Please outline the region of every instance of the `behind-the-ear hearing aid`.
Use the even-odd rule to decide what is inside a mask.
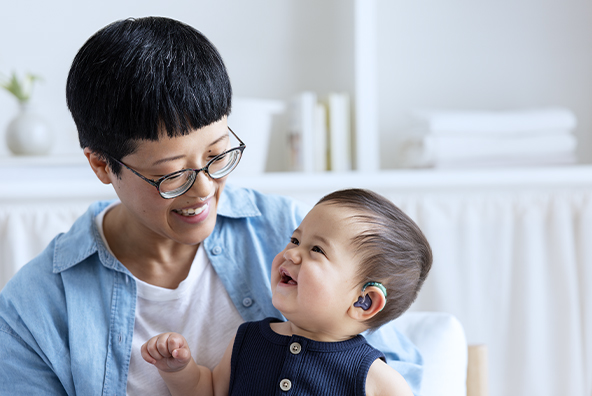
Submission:
[[[387,292],[385,287],[379,282],[367,282],[362,289],[362,296],[359,297],[357,302],[355,302],[353,306],[362,308],[363,310],[367,310],[372,306],[372,301],[369,295],[365,293],[366,288],[370,286],[374,286],[380,289],[384,295],[386,300],[387,296]]]

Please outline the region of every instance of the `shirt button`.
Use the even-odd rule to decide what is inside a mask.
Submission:
[[[212,249],[212,254],[217,255],[218,255],[222,252],[222,248],[218,246],[217,246]]]
[[[247,297],[248,298],[244,298],[242,302],[245,307],[249,307],[251,306],[253,302],[252,299]]]
[[[280,387],[283,391],[287,391],[291,389],[291,385],[292,385],[290,380],[288,379],[282,379],[280,383]]]
[[[300,353],[301,351],[301,346],[299,343],[295,342],[290,345],[290,352],[295,355]]]

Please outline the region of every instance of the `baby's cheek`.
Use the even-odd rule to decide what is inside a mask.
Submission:
[[[281,264],[283,260],[283,257],[284,251],[282,251],[275,256],[272,262],[272,270],[276,272],[277,272],[279,267]]]

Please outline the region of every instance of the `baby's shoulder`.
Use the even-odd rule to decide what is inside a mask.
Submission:
[[[380,359],[376,359],[372,364],[368,372],[366,383],[366,396],[414,396],[409,386],[401,374]]]

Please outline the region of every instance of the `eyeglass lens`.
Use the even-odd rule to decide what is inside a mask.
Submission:
[[[195,180],[197,172],[193,170],[187,170],[170,175],[160,183],[159,190],[162,196],[166,198],[172,198],[182,194],[191,187]],[[240,159],[242,152],[238,148],[230,151],[213,158],[208,164],[206,169],[211,178],[216,179],[221,178],[229,174],[237,165]]]

